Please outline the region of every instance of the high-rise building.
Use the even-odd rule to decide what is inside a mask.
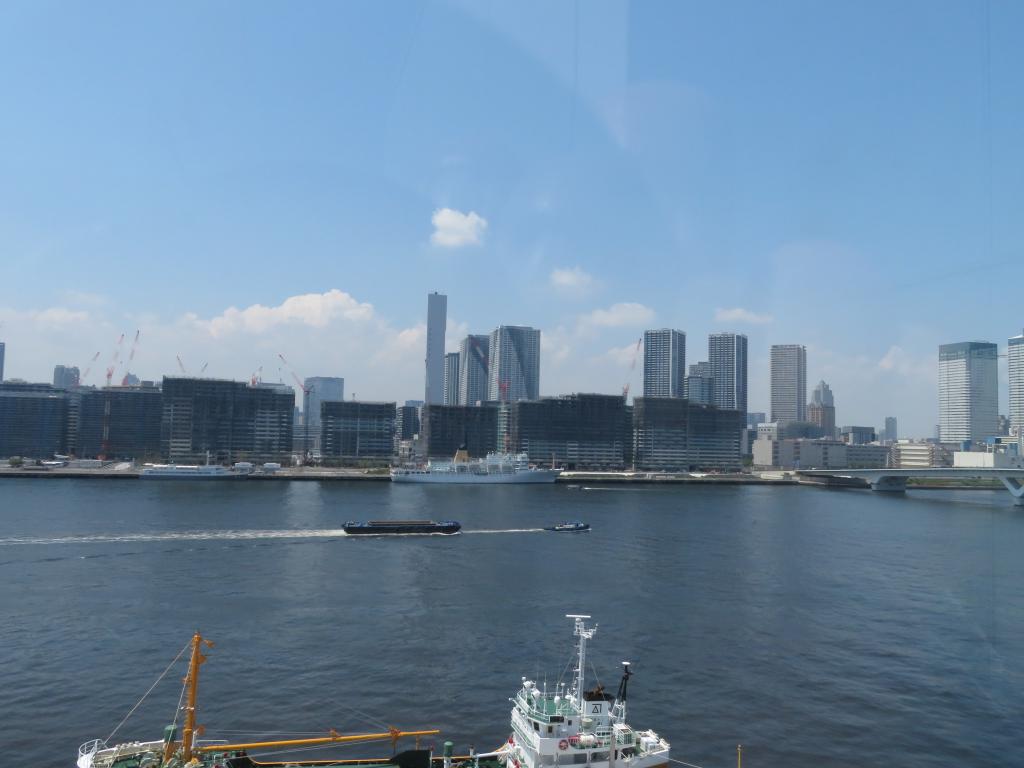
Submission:
[[[323,457],[347,462],[362,461],[387,462],[394,453],[394,434],[396,414],[396,402],[331,401],[323,403],[321,427],[321,449]]]
[[[497,449],[497,420],[498,408],[493,405],[481,407],[471,406],[434,406],[428,405],[423,407],[421,435],[424,445],[424,454],[429,457],[452,458],[459,449],[465,449],[470,457],[481,458]]]
[[[617,395],[590,394],[572,394],[525,402],[503,403],[499,417],[498,443],[503,450],[528,453],[530,460],[539,464],[556,464],[570,469],[589,468],[620,468],[625,465],[630,437],[630,426],[624,397]]]
[[[710,362],[704,361],[689,366],[689,375],[685,378],[684,396],[693,403],[704,405],[713,405],[714,380],[711,371]]]
[[[802,345],[772,345],[770,356],[771,422],[806,421],[806,348]]]
[[[456,405],[458,400],[459,388],[460,362],[460,352],[445,353],[444,362],[443,395],[443,405]]]
[[[685,332],[673,329],[645,330],[644,337],[643,397],[684,397],[686,372],[685,359]]]
[[[1009,338],[1008,342],[1007,355],[1009,379],[1009,412],[1010,426],[1019,434],[1024,431],[1024,334]]]
[[[834,438],[836,425],[835,416],[834,398],[830,386],[822,380],[813,390],[811,400],[807,408],[807,420],[821,429],[822,436],[830,439]]]
[[[4,382],[4,370],[5,348],[5,343],[0,341],[0,382]]]
[[[130,459],[142,461],[157,461],[161,455],[162,395],[160,388],[151,385],[144,387],[105,387],[101,389],[83,389],[77,393],[80,400],[75,454],[81,458]]]
[[[884,439],[887,441],[894,442],[898,440],[898,433],[897,418],[893,416],[886,416],[884,423]]]
[[[683,400],[644,397],[634,400],[632,421],[633,459],[637,469],[650,470],[735,469],[741,466],[741,448],[745,417],[745,413],[735,410],[704,406]]]
[[[522,400],[536,400],[539,396],[540,330],[522,326],[500,326],[490,334],[489,345],[488,400],[507,402]]]
[[[447,309],[447,296],[434,292],[428,295],[426,354],[425,363],[425,404],[442,404],[444,400],[444,364]]]
[[[80,377],[79,368],[74,366],[57,365],[54,369],[53,374],[53,386],[64,389],[71,389],[78,386]]]
[[[767,415],[763,412],[747,412],[747,427],[755,429],[761,424],[767,423]]]
[[[17,382],[0,383],[0,458],[18,456],[28,459],[51,459],[56,454],[66,452],[66,433],[68,406],[68,394],[49,385]]]
[[[460,343],[459,354],[458,404],[470,406],[488,399],[489,343],[489,337],[485,335],[469,335]]]
[[[420,432],[420,408],[415,405],[407,405],[398,406],[396,410],[395,434],[396,440],[410,440]]]
[[[981,442],[987,437],[994,436],[998,430],[998,400],[997,345],[989,342],[964,342],[939,346],[939,394],[940,438],[942,442]]]
[[[293,444],[293,419],[295,392],[291,387],[279,384],[256,384],[217,379],[164,376],[162,390],[161,454],[173,463],[203,463],[208,457],[211,463],[228,464],[240,461],[290,463]]]
[[[727,332],[709,334],[708,352],[712,378],[714,379],[712,404],[721,409],[737,410],[746,413],[748,404],[748,367],[747,358],[748,340],[745,335]]]
[[[309,377],[303,381],[303,412],[304,426],[308,426],[312,433],[318,431],[321,423],[321,403],[325,401],[344,401],[344,378],[338,377]]]

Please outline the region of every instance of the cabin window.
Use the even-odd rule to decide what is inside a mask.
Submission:
[[[552,754],[546,754],[540,753],[537,758],[537,764],[545,766],[551,766],[555,765],[556,761],[556,755]]]
[[[592,762],[607,762],[609,759],[609,751],[596,751],[592,752],[590,758]]]
[[[534,730],[539,732],[540,728],[539,727],[539,722],[538,724],[535,720],[533,723]]]
[[[570,718],[568,721],[568,725],[570,726],[572,725],[572,721]]]
[[[547,728],[547,732],[548,734],[552,734],[553,732],[553,727],[552,725],[548,725]]]

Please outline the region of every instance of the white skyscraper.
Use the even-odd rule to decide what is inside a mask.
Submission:
[[[644,397],[684,397],[686,373],[685,358],[685,333],[680,330],[667,329],[649,330],[644,332],[644,354],[643,393]]]
[[[434,292],[428,295],[427,334],[425,366],[425,395],[424,400],[426,404],[442,404],[444,400],[444,366],[447,301],[446,295]]]
[[[534,328],[517,326],[500,326],[491,333],[489,343],[488,400],[503,401],[532,400],[539,398],[540,331]]]
[[[806,410],[807,401],[806,388],[806,348],[802,345],[772,345],[770,354],[771,422],[807,421]]]
[[[939,395],[940,439],[944,442],[981,441],[998,433],[998,397],[997,344],[985,342],[965,342],[939,346]]]
[[[723,332],[710,334],[708,340],[708,360],[714,382],[712,392],[712,403],[718,408],[736,410],[746,413],[748,405],[747,384],[747,353],[748,341],[746,336],[742,334]]]
[[[1009,416],[1011,427],[1016,429],[1018,434],[1024,430],[1024,334],[1009,338],[1007,352],[1009,379]]]

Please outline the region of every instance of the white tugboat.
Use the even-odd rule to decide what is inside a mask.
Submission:
[[[623,662],[623,675],[617,692],[613,697],[599,685],[589,691],[585,689],[584,676],[587,643],[595,634],[597,625],[587,628],[585,621],[591,617],[583,615],[567,615],[574,620],[577,642],[577,659],[573,682],[568,690],[560,683],[551,692],[524,678],[522,687],[513,700],[511,719],[513,732],[509,742],[508,765],[512,768],[540,768],[548,766],[587,765],[591,768],[661,768],[669,763],[670,744],[652,730],[636,731],[626,723],[626,701],[631,670],[629,662]]]

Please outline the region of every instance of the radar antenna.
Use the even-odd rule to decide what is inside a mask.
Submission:
[[[588,629],[585,624],[585,620],[591,618],[589,615],[581,615],[567,614],[566,617],[574,620],[574,635],[578,638],[577,645],[577,664],[571,693],[576,702],[579,712],[584,712],[584,675],[586,655],[586,642],[593,637],[597,629],[597,624]]]

